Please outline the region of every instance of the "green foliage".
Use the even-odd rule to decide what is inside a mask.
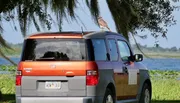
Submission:
[[[174,9],[169,0],[127,0],[107,0],[108,5],[114,19],[118,32],[120,32],[124,34],[124,36],[128,38],[128,32],[131,32],[137,34],[136,30],[140,30],[142,31],[146,29],[150,30],[153,36],[156,38],[160,35],[156,34],[159,33],[164,37],[166,36],[167,30],[165,27],[172,25],[175,23],[174,17],[172,16],[172,12]]]
[[[0,84],[1,92],[4,94],[15,94],[15,79],[12,75],[2,74],[0,76]]]
[[[15,72],[15,71],[17,68],[17,66],[11,65],[0,65],[0,71],[4,71]]]
[[[15,80],[14,75],[1,74],[0,77],[0,91],[1,91],[3,95],[2,96],[2,101],[0,101],[0,103],[15,103],[15,94],[14,96],[15,92]]]
[[[150,72],[151,78],[156,79],[175,79],[180,78],[180,71],[168,70],[163,71],[157,70],[150,70]]]
[[[159,36],[155,33],[161,33],[164,37],[166,33],[166,29],[164,27],[172,25],[175,23],[175,20],[173,19],[172,12],[174,9],[169,0],[114,0],[106,0],[109,9],[111,13],[116,25],[117,31],[121,33],[126,37],[128,38],[128,33],[131,32],[135,33],[135,31],[141,29],[139,30],[149,29],[154,37],[155,37]],[[4,20],[3,19],[7,21],[7,22],[15,20],[17,16],[22,34],[25,36],[26,32],[32,22],[38,31],[40,31],[40,29],[39,22],[41,26],[41,27],[51,29],[51,28],[53,21],[51,15],[51,13],[53,13],[57,16],[56,20],[59,26],[61,26],[63,22],[61,22],[63,18],[66,18],[66,20],[70,20],[68,18],[69,16],[72,20],[76,20],[78,17],[76,13],[75,9],[80,7],[79,4],[78,0],[35,0],[37,1],[31,0],[7,0],[8,2],[3,1],[1,4],[0,9],[0,21]],[[98,0],[86,0],[86,4],[89,9],[92,16],[95,22],[97,23],[97,18],[100,14],[99,9],[99,4]],[[16,14],[14,11],[16,11],[17,15]]]
[[[180,71],[165,71],[155,70],[151,70],[150,73],[152,84],[152,88],[153,92],[152,99],[155,100],[180,100],[180,92],[177,90],[180,90]]]
[[[180,91],[179,93],[180,87],[180,80],[172,79],[157,79],[153,78],[152,81],[152,91],[153,89],[152,94],[153,94],[152,97],[153,100],[180,100]]]
[[[141,52],[138,48],[137,45],[133,44],[135,45],[132,45],[132,49],[133,49],[135,53],[141,53],[142,50],[145,54],[147,56],[151,58],[180,58],[180,50],[179,50],[175,47],[168,48],[164,48],[160,46],[158,47],[147,47],[146,45],[142,45],[138,44],[139,48],[141,48]],[[174,49],[172,48],[176,48],[176,50]]]
[[[141,49],[142,50],[146,52],[148,51],[151,52],[162,52],[160,53],[165,52],[180,52],[180,47],[178,51],[177,47],[166,48],[160,47],[162,46],[157,47],[153,46],[151,47],[147,47],[147,45],[144,45],[138,44]],[[133,50],[137,51],[138,49],[136,44],[133,44],[132,46]]]

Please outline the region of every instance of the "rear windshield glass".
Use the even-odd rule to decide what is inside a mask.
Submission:
[[[22,61],[51,61],[49,60],[56,61],[73,61],[86,60],[85,48],[85,44],[83,39],[59,39],[55,38],[53,39],[29,39],[25,40],[24,50],[22,56]]]

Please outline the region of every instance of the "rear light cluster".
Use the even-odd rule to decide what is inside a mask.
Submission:
[[[16,86],[21,86],[22,73],[22,71],[18,70],[16,72]]]
[[[99,78],[98,71],[92,70],[88,70],[86,76],[86,85],[89,86],[94,86],[98,84],[99,80]]]

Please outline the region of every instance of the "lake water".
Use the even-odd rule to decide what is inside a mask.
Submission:
[[[144,59],[143,62],[148,68],[150,70],[175,70],[180,71],[180,59],[171,59],[167,58],[169,59]],[[8,61],[2,58],[0,58],[0,65],[5,65],[10,64]],[[18,58],[11,58],[11,60],[12,60],[16,63],[18,63],[20,59]]]

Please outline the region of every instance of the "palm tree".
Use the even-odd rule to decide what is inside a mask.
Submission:
[[[128,40],[130,34],[135,35],[137,35],[136,30],[142,29],[140,30],[148,29],[153,33],[160,33],[164,35],[165,37],[166,32],[164,28],[164,25],[168,26],[173,24],[174,20],[172,14],[173,8],[168,0],[159,0],[161,1],[155,0],[106,0],[109,9],[111,13],[116,26],[117,31],[123,34]],[[58,22],[59,30],[60,32],[62,29],[62,21],[63,19],[67,20],[71,19],[76,21],[78,20],[78,16],[75,10],[75,8],[77,8],[79,4],[79,0],[1,0],[0,3],[0,34],[4,33],[3,32],[3,29],[1,21],[4,19],[8,22],[10,21],[14,21],[17,14],[21,32],[23,36],[25,36],[27,30],[32,23],[33,23],[37,30],[37,31],[41,31],[41,28],[46,28],[51,29],[51,26],[54,21],[49,13],[50,12],[54,13],[56,16],[56,21]],[[98,25],[97,20],[100,14],[99,8],[99,4],[98,0],[85,0],[85,4],[89,9],[92,17],[95,23]],[[3,40],[2,35],[0,35],[0,46],[7,47],[5,48],[11,49],[6,43],[4,39]],[[10,61],[2,52],[0,48],[0,55],[9,60]],[[164,24],[163,26],[161,25]],[[15,28],[16,30],[16,25]]]

